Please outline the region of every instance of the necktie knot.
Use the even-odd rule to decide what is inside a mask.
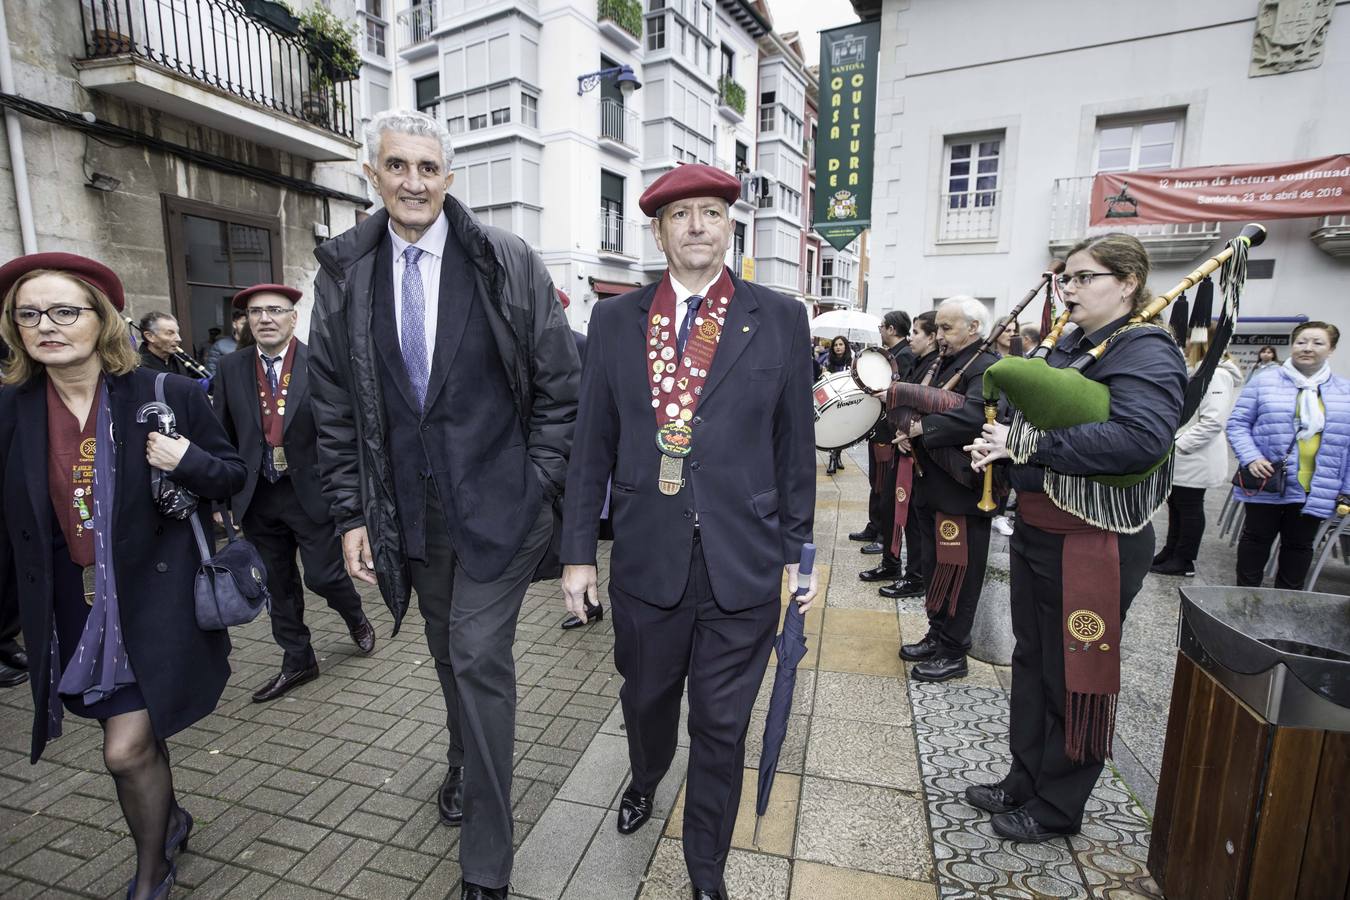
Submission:
[[[687,301],[689,305],[689,313],[692,314],[696,313],[704,299],[704,297],[696,295],[691,295]]]
[[[410,245],[404,251],[403,256],[406,264],[412,266],[416,266],[420,258],[424,251],[417,247]]]
[[[279,355],[275,357],[271,357],[265,354],[260,354],[264,362],[265,367],[269,370],[277,363],[281,361],[283,357]]]

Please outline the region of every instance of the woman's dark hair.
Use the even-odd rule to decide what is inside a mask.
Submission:
[[[1262,345],[1257,352],[1257,360],[1260,361],[1261,354],[1266,351],[1270,351],[1273,361],[1277,363],[1281,361],[1280,360],[1277,349],[1271,345]]]
[[[1291,345],[1299,336],[1304,331],[1317,329],[1326,331],[1332,349],[1335,349],[1339,340],[1339,329],[1334,325],[1320,321],[1310,321],[1299,324],[1293,331],[1290,339]]]
[[[848,363],[852,361],[852,349],[846,336],[844,335],[838,335],[830,341],[829,358],[831,362],[839,362]],[[841,356],[835,353],[835,346],[839,341],[843,341],[845,346],[845,353]]]
[[[1130,298],[1134,312],[1140,311],[1153,297],[1146,284],[1151,268],[1148,252],[1137,238],[1123,233],[1109,233],[1085,239],[1072,247],[1065,255],[1065,260],[1077,253],[1086,252],[1105,268],[1118,278],[1135,277],[1136,287]]]
[[[930,310],[920,314],[914,318],[913,322],[925,335],[930,336],[935,335],[937,331],[935,310]]]

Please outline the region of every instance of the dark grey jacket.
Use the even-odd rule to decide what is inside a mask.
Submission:
[[[385,446],[387,424],[377,354],[371,332],[376,250],[388,237],[388,214],[383,210],[314,251],[321,267],[315,282],[315,304],[311,323],[309,372],[318,437],[320,473],[339,533],[366,526],[380,589],[398,624],[410,601],[410,580],[395,498],[394,478]],[[521,238],[481,223],[453,197],[446,196],[445,211],[451,229],[468,252],[489,311],[487,319],[511,389],[515,413],[522,423],[529,455],[545,486],[546,503],[561,493],[575,424],[580,362],[555,289],[541,258]],[[472,529],[471,520],[458,524]]]

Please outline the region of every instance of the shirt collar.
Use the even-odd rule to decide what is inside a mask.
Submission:
[[[411,244],[394,232],[392,218],[388,224],[388,231],[392,241],[395,260],[401,260],[405,251],[408,246],[416,246],[419,250],[432,255],[438,259],[442,258],[445,244],[449,230],[448,219],[443,209],[441,213],[415,244]]]
[[[677,279],[672,275],[670,279],[675,295],[677,305],[686,303],[690,297],[696,294],[687,288]],[[709,282],[704,286],[702,291],[698,292],[698,296],[706,298],[713,287],[721,277],[721,271]]]
[[[278,357],[268,357],[264,352],[260,345],[255,345],[259,358],[263,360],[265,365],[268,358],[284,358],[290,350],[291,345],[295,340],[294,335],[290,340],[277,356]]]
[[[1120,327],[1127,324],[1133,313],[1129,313],[1088,334],[1080,334],[1077,346],[1085,349],[1099,345]]]

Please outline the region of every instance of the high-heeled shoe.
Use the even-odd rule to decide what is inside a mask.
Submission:
[[[176,878],[176,865],[170,861],[169,870],[164,879],[156,888],[149,900],[161,900],[168,897]],[[132,900],[135,894],[137,882],[135,875],[128,884],[127,895],[127,900]]]
[[[165,850],[166,858],[172,860],[177,853],[187,851],[189,837],[194,825],[193,817],[183,808],[175,805],[175,810],[182,813],[183,819],[179,829],[166,837]]]

